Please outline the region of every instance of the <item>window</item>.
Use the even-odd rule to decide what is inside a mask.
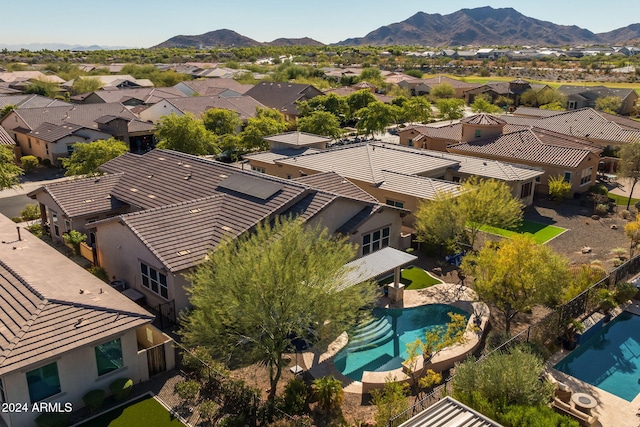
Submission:
[[[28,138],[28,148],[31,149],[32,147],[32,143],[31,138]]]
[[[0,402],[6,402],[6,396],[4,390],[4,384],[2,379],[0,379]]]
[[[60,383],[58,373],[57,362],[51,363],[26,373],[27,380],[31,402],[37,402],[59,393],[61,392]]]
[[[49,155],[49,147],[47,142],[45,145],[46,153],[46,155]]]
[[[399,208],[404,208],[404,203],[400,201],[396,201],[391,199],[386,199],[386,204],[392,206]]]
[[[167,275],[161,273],[155,269],[144,264],[140,263],[141,272],[142,280],[142,285],[147,288],[166,299],[168,298]]]
[[[409,147],[413,147],[414,146],[414,142],[413,139],[409,139],[408,141],[408,145]]]
[[[584,185],[591,182],[593,168],[591,167],[588,168],[583,170],[581,174],[581,176],[580,185]]]
[[[254,166],[251,167],[252,171],[255,171],[261,173],[266,173],[265,168]]]
[[[70,156],[73,154],[74,150],[73,144],[69,144],[71,145],[67,145],[67,155]]]
[[[288,174],[286,176],[287,179],[292,179],[292,175]]]
[[[124,366],[123,361],[121,342],[122,339],[118,338],[114,340],[95,347],[95,351],[98,374],[100,376],[121,368]]]
[[[536,184],[537,183],[540,183],[541,181],[541,176],[537,176],[535,179]]]
[[[461,179],[459,176],[452,176],[452,182],[456,183],[460,183]]]
[[[65,231],[67,232],[71,231],[71,224],[70,220],[66,219],[65,220]]]
[[[476,129],[475,132],[475,137],[481,137],[481,131],[480,129]]]
[[[60,236],[57,212],[53,211],[51,211],[51,216],[52,224],[55,236]]]
[[[527,182],[521,186],[521,191],[520,198],[526,198],[530,196],[532,191],[532,182]]]
[[[564,175],[564,181],[569,182],[571,182],[571,178],[572,176],[571,172],[565,172]]]
[[[571,110],[576,109],[577,109],[577,101],[568,101],[568,105],[567,109]]]
[[[371,233],[363,235],[362,244],[362,254],[365,255],[374,252],[383,248],[389,246],[389,237],[390,229],[391,228],[387,227],[380,230],[377,230]]]

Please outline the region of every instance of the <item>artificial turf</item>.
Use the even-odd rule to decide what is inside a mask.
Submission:
[[[626,206],[629,200],[629,197],[627,196],[610,193],[608,193],[608,197],[614,200],[617,206]],[[640,199],[632,198],[631,199],[630,206],[634,206],[636,202],[640,201]]]
[[[520,226],[514,229],[510,230],[487,226],[480,227],[481,231],[506,237],[510,237],[517,234],[531,234],[536,242],[539,244],[543,244],[566,231],[566,229],[560,227],[549,225],[527,220],[524,220]]]
[[[148,394],[142,397],[124,405],[113,409],[80,425],[79,427],[128,427],[132,426],[143,427],[186,427],[183,423],[169,412],[165,407]]]
[[[413,266],[402,270],[400,282],[405,285],[405,290],[414,290],[423,289],[443,282],[431,276],[425,270]],[[393,276],[389,276],[381,281],[380,284],[385,285],[393,282]]]

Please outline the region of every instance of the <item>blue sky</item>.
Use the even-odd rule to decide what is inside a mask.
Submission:
[[[9,45],[33,43],[58,43],[111,46],[149,47],[162,42],[175,35],[195,35],[223,28],[230,29],[263,43],[281,37],[310,37],[327,44],[353,37],[360,37],[381,26],[404,20],[418,12],[448,14],[463,8],[490,6],[495,8],[512,7],[523,14],[538,19],[564,25],[575,25],[596,32],[604,32],[640,22],[638,0],[583,0],[579,2],[540,0],[523,2],[450,0],[437,2],[421,0],[324,0],[320,1],[298,0],[242,0],[238,1],[218,0],[169,1],[163,0],[112,0],[108,1],[84,0],[25,0],[7,2],[2,7],[2,23],[0,27],[0,45]]]

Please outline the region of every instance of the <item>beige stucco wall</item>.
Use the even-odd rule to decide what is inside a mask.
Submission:
[[[110,222],[99,224],[96,228],[97,253],[99,265],[105,269],[112,280],[125,280],[128,286],[137,290],[145,295],[147,305],[155,307],[168,301],[146,288],[141,284],[140,261],[161,272],[167,276],[168,300],[175,300],[176,310],[179,311],[188,306],[188,299],[183,288],[184,280],[181,275],[163,270],[163,265],[149,249],[133,234],[129,228],[115,220]]]
[[[132,329],[124,333],[100,340],[92,344],[66,353],[2,377],[7,402],[32,404],[30,400],[26,376],[26,372],[57,361],[61,392],[43,401],[48,402],[59,402],[64,407],[65,403],[71,403],[74,411],[83,407],[82,396],[92,389],[103,389],[109,394],[109,384],[116,379],[123,377],[132,378],[134,383],[139,383],[146,374],[142,375],[138,361],[138,350],[136,336],[136,331]],[[95,346],[114,340],[119,337],[121,338],[122,353],[124,367],[120,369],[98,377],[95,350]],[[29,412],[25,413],[0,413],[9,427],[33,425],[35,419],[40,413]]]
[[[577,192],[578,193],[586,192],[590,186],[596,183],[598,163],[600,159],[599,155],[591,154],[580,163],[577,168],[572,168],[529,162],[518,160],[518,163],[536,167],[543,169],[544,173],[540,178],[540,182],[535,187],[535,192],[543,194],[548,194],[548,181],[550,176],[564,176],[565,172],[571,172],[571,179],[572,187],[570,196]],[[590,167],[592,168],[591,177],[590,181],[584,184],[580,184],[582,171]],[[506,161],[513,161],[511,159],[495,156],[486,155],[483,153],[474,153],[474,156],[495,160]],[[455,147],[450,147],[449,152],[463,155],[467,155],[470,153],[460,150],[456,150]],[[514,189],[514,196],[519,197],[519,190]]]
[[[166,101],[163,100],[144,110],[139,113],[141,120],[156,123],[160,120],[161,117],[169,115],[172,113],[174,113],[179,116],[183,115],[182,111],[181,111]]]

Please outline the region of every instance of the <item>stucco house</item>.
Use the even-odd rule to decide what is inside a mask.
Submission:
[[[169,319],[190,305],[185,288],[190,284],[186,275],[196,266],[226,237],[233,237],[249,231],[259,222],[277,215],[298,216],[312,224],[321,223],[331,232],[348,236],[351,242],[359,245],[358,257],[384,247],[404,248],[400,237],[402,218],[407,212],[402,209],[381,204],[327,178],[324,183],[307,184],[268,176],[214,161],[168,150],[155,150],[143,155],[126,154],[102,165],[105,175],[73,181],[65,185],[50,184],[29,194],[39,201],[42,215],[55,239],[57,227],[79,228],[89,234],[95,249],[93,256],[97,264],[105,268],[112,279],[125,281],[127,286],[139,292],[148,306],[161,311],[170,308],[172,313],[163,312]]]
[[[623,115],[629,115],[637,112],[637,104],[639,96],[634,89],[616,88],[610,88],[603,86],[597,86],[585,87],[569,85],[562,85],[557,90],[567,96],[567,110],[575,110],[587,107],[594,108],[598,99],[606,97],[616,97],[620,99],[621,105],[616,113]]]
[[[560,175],[572,183],[571,194],[585,192],[595,181],[602,150],[585,139],[522,124],[507,124],[508,116],[495,117],[487,114],[479,114],[462,119],[458,123],[409,127],[400,133],[400,144],[499,161],[525,165],[544,171],[543,175],[537,177],[535,189],[538,193],[548,194],[548,177]]]
[[[308,150],[297,153],[293,150],[278,150],[252,154],[246,157],[252,169],[276,176],[292,179],[309,176],[323,172],[335,172],[357,186],[380,202],[415,212],[421,200],[433,200],[439,191],[457,193],[460,187],[459,182],[473,175],[485,178],[491,178],[505,181],[512,188],[513,197],[518,197],[526,206],[532,203],[536,178],[543,174],[541,170],[533,167],[498,161],[490,161],[478,157],[464,156],[379,142],[369,142],[321,150]],[[413,225],[415,217],[411,214],[404,217],[403,224],[410,229]]]
[[[14,223],[4,216],[0,216],[0,295],[3,302],[0,314],[3,331],[0,335],[0,402],[26,405],[27,411],[0,411],[1,423],[10,427],[33,425],[35,419],[41,413],[32,410],[37,403],[58,404],[63,411],[77,410],[84,406],[82,396],[91,390],[102,389],[109,393],[109,384],[119,377],[131,378],[136,383],[147,380],[152,374],[172,368],[175,364],[172,340],[152,326],[153,315],[91,274],[27,231],[18,229]],[[148,363],[157,356],[158,364]]]
[[[214,108],[224,109],[236,112],[241,120],[245,121],[249,118],[255,117],[257,108],[268,108],[251,97],[245,95],[234,97],[208,96],[197,96],[174,98],[163,99],[143,110],[138,113],[139,117],[144,121],[156,123],[163,117],[173,113],[179,116],[189,113],[193,114],[198,117],[208,110]]]
[[[31,155],[48,160],[53,164],[60,164],[59,158],[69,156],[73,151],[73,145],[113,137],[127,143],[133,152],[146,150],[153,146],[154,125],[140,120],[120,103],[55,106],[32,108],[22,108],[12,111],[1,120],[0,124],[15,140],[21,151],[21,155]]]
[[[259,102],[267,106],[275,109],[281,112],[287,120],[293,120],[298,116],[297,103],[308,100],[317,96],[323,95],[323,92],[311,85],[307,84],[284,83],[272,82],[262,82],[248,90],[245,94],[255,99]]]

